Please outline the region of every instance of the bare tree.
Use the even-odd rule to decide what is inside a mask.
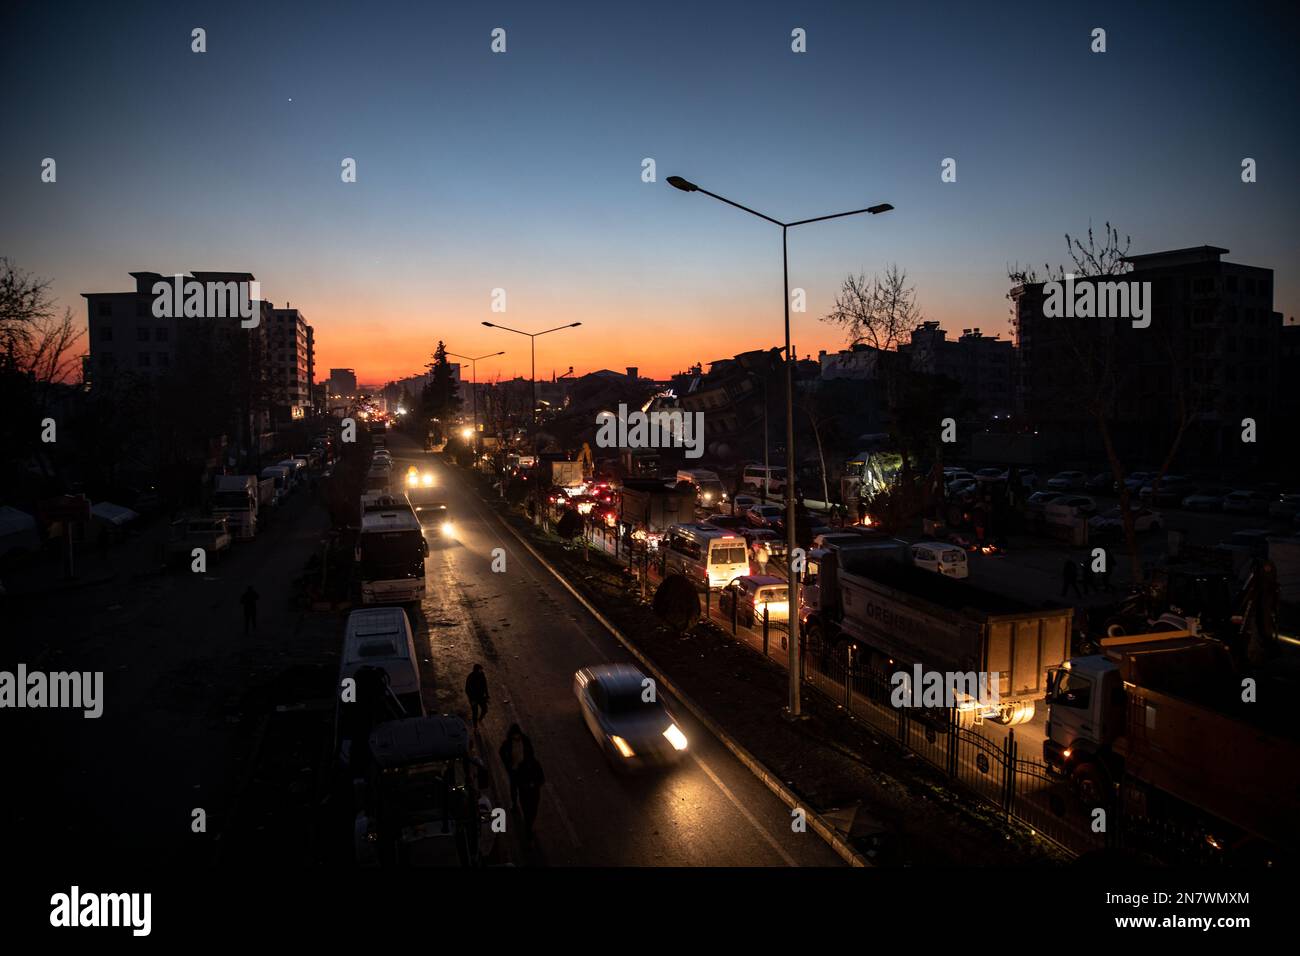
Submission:
[[[851,345],[866,344],[880,350],[892,349],[910,340],[911,332],[920,326],[923,318],[916,301],[915,287],[908,285],[907,273],[895,264],[890,264],[883,273],[868,278],[865,274],[851,275],[844,279],[833,310],[821,320],[843,327]]]

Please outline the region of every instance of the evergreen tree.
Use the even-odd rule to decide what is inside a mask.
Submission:
[[[457,383],[453,377],[448,361],[444,342],[439,341],[432,360],[426,367],[431,376],[422,393],[422,412],[426,419],[448,419],[458,411],[461,404]]]

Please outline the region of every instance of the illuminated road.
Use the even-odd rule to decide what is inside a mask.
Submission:
[[[397,435],[390,443],[400,475],[413,462],[433,471],[457,526],[454,542],[432,541],[427,567],[428,594],[417,629],[421,652],[426,701],[432,712],[466,712],[463,683],[474,661],[484,663],[491,692],[491,709],[481,728],[480,750],[493,772],[498,801],[505,792],[505,774],[496,752],[510,723],[517,721],[531,738],[546,776],[534,850],[527,852],[512,838],[508,849],[513,862],[532,865],[836,866],[844,863],[814,832],[792,833],[790,811],[680,706],[663,695],[691,741],[690,757],[667,771],[630,776],[614,773],[582,721],[571,687],[575,669],[600,662],[633,662],[629,655],[508,532],[493,514],[463,483],[460,473]],[[493,548],[506,549],[506,572],[491,571]]]

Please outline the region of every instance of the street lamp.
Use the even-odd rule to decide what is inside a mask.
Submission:
[[[504,350],[496,353],[490,353],[486,355],[477,357],[472,357],[455,353],[445,352],[446,355],[467,360],[471,362],[472,370],[472,402],[474,426],[475,433],[478,432],[476,372],[476,362],[487,358],[500,356],[505,354]]]
[[[529,333],[495,324],[484,320],[481,324],[490,328],[495,328],[530,337],[531,357],[532,407],[532,424],[536,426],[536,415],[537,401],[535,367],[535,341],[536,337],[564,329],[581,326],[582,322],[576,322],[535,333]]]
[[[789,689],[788,712],[794,718],[801,714],[799,658],[798,580],[794,570],[796,557],[795,518],[796,509],[795,488],[795,464],[793,414],[793,376],[794,358],[791,347],[790,332],[787,233],[791,227],[864,213],[877,214],[893,210],[892,204],[884,203],[850,211],[789,222],[783,222],[709,191],[679,176],[669,176],[666,181],[676,189],[690,193],[699,192],[780,227],[782,232],[784,287],[784,319],[786,370],[787,454],[785,494],[787,534],[787,565],[789,613]]]

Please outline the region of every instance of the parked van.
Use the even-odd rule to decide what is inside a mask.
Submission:
[[[786,483],[786,470],[784,466],[767,466],[760,464],[753,464],[745,466],[742,478],[742,485],[772,495],[781,493]]]
[[[292,483],[292,470],[285,465],[276,465],[263,468],[260,477],[264,479],[272,479],[274,483],[274,500],[276,504],[282,503],[290,491]]]
[[[913,544],[910,550],[912,562],[916,567],[954,578],[967,578],[969,573],[966,551],[956,546],[932,541]]]
[[[340,687],[343,680],[353,676],[360,667],[367,665],[379,667],[387,672],[390,688],[408,714],[423,714],[418,665],[411,626],[405,611],[399,607],[380,607],[355,610],[349,614],[346,626],[340,673]]]
[[[725,587],[738,577],[749,574],[748,548],[745,539],[736,533],[703,523],[687,523],[670,526],[661,545],[663,555],[664,573],[682,573],[699,587],[717,589]]]

